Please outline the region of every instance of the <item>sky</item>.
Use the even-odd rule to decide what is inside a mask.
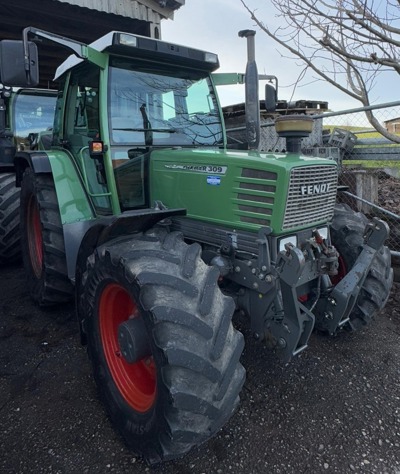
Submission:
[[[175,12],[174,20],[164,20],[161,25],[162,39],[168,41],[217,53],[219,57],[220,65],[219,72],[245,72],[247,49],[245,38],[238,38],[238,32],[243,29],[256,29],[256,58],[259,74],[277,75],[279,82],[279,89],[278,96],[280,100],[308,100],[328,102],[331,110],[339,111],[361,106],[362,105],[327,83],[320,81],[298,86],[293,92],[293,84],[296,80],[302,68],[295,60],[284,57],[287,53],[263,32],[259,30],[239,0],[186,0],[185,5]],[[393,73],[385,86],[375,88],[372,100],[376,104],[398,100],[397,94],[399,79],[397,74]],[[244,101],[244,86],[219,87],[219,94],[222,105],[228,105]],[[277,22],[270,4],[270,0],[249,0],[250,5],[257,8],[257,16],[267,22]]]

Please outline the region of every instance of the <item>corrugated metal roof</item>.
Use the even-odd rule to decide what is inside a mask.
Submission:
[[[35,0],[0,0],[0,39],[22,39],[22,30],[26,27],[31,26],[74,39],[88,44],[112,30],[118,30],[145,36],[157,36],[157,32],[160,28],[160,23],[163,18],[171,18],[176,10],[185,4],[185,0]],[[41,41],[39,48],[40,74],[40,86],[45,87],[50,86],[57,67],[64,61],[69,54],[66,50],[46,41]]]
[[[174,11],[176,10],[185,4],[185,0],[54,0],[56,1],[87,8],[103,12],[141,20],[155,22],[159,23],[162,18],[173,18]]]

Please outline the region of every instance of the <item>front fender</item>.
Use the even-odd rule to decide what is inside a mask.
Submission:
[[[74,257],[71,261],[72,265],[69,268],[69,274],[70,278],[74,278],[73,272],[76,267],[78,273],[86,264],[86,259],[93,253],[94,249],[108,241],[123,235],[133,235],[140,232],[144,232],[151,228],[159,222],[173,216],[186,214],[186,209],[163,209],[161,210],[152,208],[127,211],[120,215],[116,216],[106,216],[89,222],[64,225],[64,234],[66,237],[66,241],[71,242],[75,241]]]

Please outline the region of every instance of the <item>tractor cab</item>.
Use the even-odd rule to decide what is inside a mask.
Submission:
[[[62,93],[58,97],[55,125],[53,132],[53,144],[62,147],[72,153],[84,177],[98,214],[116,213],[127,210],[150,207],[145,181],[151,150],[163,148],[217,148],[223,146],[225,139],[221,113],[212,79],[210,73],[219,65],[216,55],[186,48],[173,54],[173,48],[164,52],[165,44],[156,40],[114,32],[98,40],[90,46],[94,51],[105,53],[101,61],[83,61],[72,55],[57,69],[56,78],[60,80]],[[108,191],[114,179],[118,195],[118,205]],[[101,152],[92,153],[92,142],[101,142]]]
[[[146,197],[144,182],[149,151],[159,148],[220,147],[223,143],[223,131],[222,120],[211,78],[207,71],[177,67],[166,62],[158,64],[156,69],[144,61],[139,61],[135,58],[110,56],[107,74],[97,66],[86,62],[77,65],[62,76],[65,92],[59,99],[57,110],[57,125],[54,131],[55,142],[68,149],[73,153],[89,183],[91,192],[98,195],[96,199],[100,202],[100,195],[106,192],[107,174],[104,167],[105,160],[111,163],[117,186],[121,210],[149,207]],[[91,141],[100,141],[104,144],[103,155],[93,157],[95,163],[91,163],[89,145]],[[104,195],[101,204],[106,205]]]

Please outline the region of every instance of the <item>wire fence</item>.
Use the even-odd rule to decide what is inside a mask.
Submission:
[[[339,194],[339,200],[350,205],[353,209],[364,213],[371,218],[375,216],[386,221],[390,228],[390,235],[388,245],[394,255],[400,256],[400,145],[390,141],[374,130],[366,118],[365,108],[349,113],[345,111],[323,115],[322,143],[317,144],[327,155],[331,154],[340,164],[340,173],[339,184],[347,186],[348,190]],[[400,101],[371,107],[375,116],[385,129],[393,133],[400,134]]]

